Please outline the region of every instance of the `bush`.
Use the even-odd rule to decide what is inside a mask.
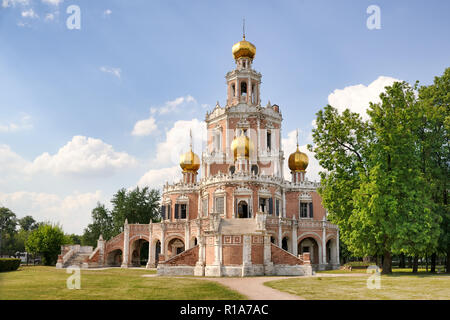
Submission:
[[[13,271],[18,269],[22,260],[15,258],[0,258],[0,272]]]
[[[344,267],[353,267],[351,268],[359,267],[366,268],[370,266],[371,265],[373,265],[377,264],[373,262],[357,261],[352,261],[354,262],[349,262],[344,265]]]

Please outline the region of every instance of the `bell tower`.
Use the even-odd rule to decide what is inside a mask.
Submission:
[[[260,105],[260,94],[261,74],[252,69],[252,63],[256,53],[256,47],[245,39],[245,29],[244,27],[243,39],[232,46],[232,53],[235,60],[236,66],[234,70],[226,74],[226,78],[228,90],[227,107],[234,106],[240,103],[245,103],[253,106]]]

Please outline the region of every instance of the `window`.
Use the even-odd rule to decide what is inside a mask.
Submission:
[[[272,138],[271,133],[269,130],[267,133],[267,149],[270,153],[271,147],[271,140]]]
[[[264,198],[259,198],[259,207],[261,212],[266,212],[267,208],[266,200],[268,199]]]
[[[171,204],[168,204],[166,210],[166,217],[164,218],[168,219],[172,219],[171,214]]]
[[[229,170],[230,174],[234,174],[235,170],[235,166],[233,165],[232,164],[229,168]]]
[[[187,213],[187,206],[186,204],[182,204],[180,205],[181,209],[181,219],[186,219]]]
[[[273,199],[271,198],[268,199],[269,207],[269,215],[272,215],[273,213]]]
[[[241,84],[241,96],[246,96],[247,94],[247,83],[244,81],[242,81]]]
[[[259,174],[258,173],[258,166],[256,165],[252,165],[251,168],[251,172],[255,175]]]
[[[179,219],[179,204],[176,203],[175,206],[175,219]]]
[[[215,210],[217,213],[224,214],[224,197],[219,197],[215,198]]]
[[[235,84],[232,84],[231,87],[232,91],[232,95],[233,97],[236,96],[236,91]]]
[[[300,205],[300,218],[307,218],[308,216],[308,203],[301,202]]]
[[[205,218],[208,214],[208,198],[206,198],[202,200],[202,214]]]
[[[277,217],[280,216],[280,200],[278,199],[276,199],[275,204],[276,204],[275,209],[276,215]]]
[[[160,208],[160,215],[162,220],[165,220],[165,214],[166,206],[164,205],[163,204]]]

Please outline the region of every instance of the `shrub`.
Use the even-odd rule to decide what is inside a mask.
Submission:
[[[369,267],[370,265],[374,265],[377,263],[372,262],[358,261],[353,261],[345,264],[344,267]]]
[[[0,258],[0,272],[13,271],[18,269],[22,260],[15,258]]]

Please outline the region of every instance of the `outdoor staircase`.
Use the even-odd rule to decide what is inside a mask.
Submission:
[[[64,268],[72,266],[77,266],[81,268],[83,263],[90,255],[89,253],[76,253],[67,261],[65,262],[63,266]]]

